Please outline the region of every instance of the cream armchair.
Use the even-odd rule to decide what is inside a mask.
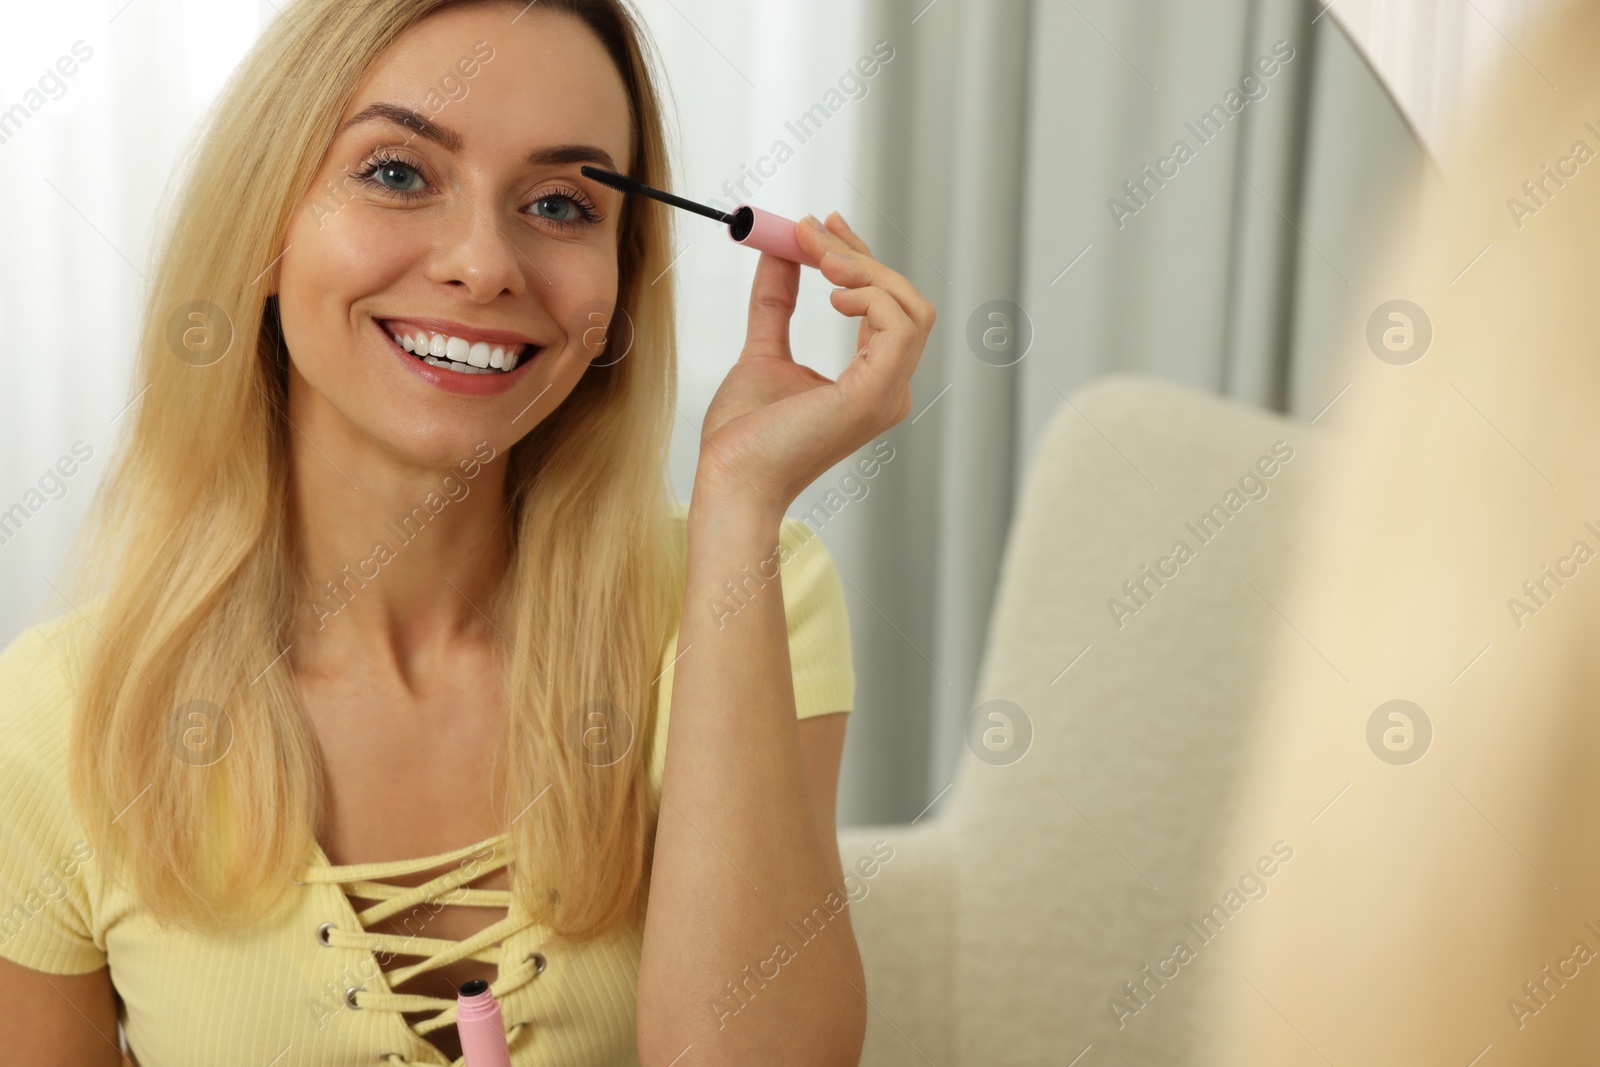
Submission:
[[[1276,610],[1298,502],[1310,481],[1315,429],[1168,383],[1120,376],[1087,385],[1054,419],[1032,460],[1009,540],[976,699],[981,708],[941,811],[916,825],[850,828],[839,835],[847,871],[887,840],[894,858],[873,868],[868,895],[851,908],[866,967],[870,1020],[864,1062],[872,1067],[1167,1066],[1193,1063],[1207,959],[1226,949],[1228,925],[1247,917],[1294,842],[1262,842],[1262,866],[1221,856],[1251,723],[1260,652],[1268,636],[1290,624]]]

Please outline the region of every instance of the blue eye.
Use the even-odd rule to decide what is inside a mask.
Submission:
[[[550,213],[540,217],[548,219],[553,222],[573,222],[582,217],[582,213],[578,209],[578,205],[565,197],[545,197],[533,202],[534,214],[539,214],[539,207],[546,205],[554,205],[558,208],[566,208],[565,213],[555,216]]]
[[[356,176],[360,180],[382,194],[395,197],[411,198],[423,195],[427,190],[427,182],[418,165],[407,162],[386,150],[381,150],[366,162]]]
[[[421,182],[421,176],[415,169],[406,164],[398,162],[388,162],[375,167],[374,175],[385,187],[398,192],[414,191],[416,186],[407,184],[408,180]]]
[[[568,228],[596,224],[605,218],[580,191],[573,189],[560,189],[547,193],[530,204],[526,210],[530,214],[560,228]]]

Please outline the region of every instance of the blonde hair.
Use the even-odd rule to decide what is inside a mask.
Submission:
[[[323,783],[315,742],[300,712],[288,670],[267,668],[284,650],[293,613],[306,609],[311,584],[298,574],[288,510],[285,367],[275,308],[261,296],[292,217],[361,78],[398,34],[455,0],[299,0],[260,37],[204,121],[161,244],[144,311],[127,436],[97,498],[78,551],[99,637],[85,667],[73,737],[71,789],[91,840],[131,866],[133,887],[154,916],[205,929],[274,911],[308,853],[322,816]],[[618,313],[634,324],[632,351],[598,357],[563,403],[510,450],[506,488],[512,559],[492,613],[513,649],[504,655],[509,746],[497,792],[510,834],[513,891],[524,909],[559,935],[582,940],[642,918],[655,814],[646,778],[653,733],[656,673],[681,589],[664,467],[677,381],[667,215],[653,202],[633,199],[620,220]],[[633,175],[655,186],[671,186],[654,62],[628,0],[543,0],[539,8],[578,18],[602,40],[623,78],[633,113]],[[230,318],[237,340],[228,356],[204,367],[176,358],[166,336],[173,309],[208,300]],[[224,708],[233,735],[229,752],[208,765],[180,758],[173,742],[192,699]],[[580,714],[605,700],[632,720],[632,747],[607,767],[582,747]]]
[[[1594,1061],[1600,1052],[1599,910],[1587,910],[1600,883],[1600,724],[1596,642],[1600,637],[1600,496],[1600,361],[1594,357],[1600,319],[1600,112],[1587,111],[1600,96],[1600,6],[1584,2],[1520,45],[1472,107],[1466,134],[1419,185],[1416,210],[1362,312],[1397,298],[1413,302],[1431,323],[1432,345],[1416,362],[1379,358],[1353,322],[1350,353],[1326,394],[1349,385],[1316,452],[1322,478],[1305,512],[1283,615],[1295,623],[1269,657],[1258,745],[1232,848],[1246,856],[1286,837],[1295,860],[1274,882],[1272,899],[1241,928],[1211,991],[1218,1025],[1207,1062],[1232,1065],[1312,1061],[1308,1044],[1329,1061],[1384,1065],[1473,1061],[1494,1045],[1494,1062],[1555,1065]],[[1416,705],[1401,720],[1380,711],[1392,699]]]

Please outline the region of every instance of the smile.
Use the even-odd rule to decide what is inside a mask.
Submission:
[[[522,358],[537,353],[538,345],[497,343],[426,330],[399,320],[388,320],[378,323],[402,349],[426,364],[469,375],[493,375],[507,373],[514,369]]]

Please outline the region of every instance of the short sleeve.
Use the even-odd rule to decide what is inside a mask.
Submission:
[[[841,579],[831,556],[821,539],[799,520],[785,519],[780,528],[779,559],[797,716],[801,718],[852,710],[855,687],[848,616]]]
[[[79,827],[69,799],[66,755],[74,697],[51,642],[35,627],[21,633],[0,655],[0,910],[0,956],[33,970],[62,975],[88,973],[106,966],[106,955],[93,934],[88,873],[97,856]]]

